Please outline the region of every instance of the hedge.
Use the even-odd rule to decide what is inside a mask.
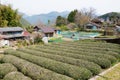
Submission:
[[[59,55],[64,56],[71,57],[77,59],[81,59],[93,62],[99,65],[103,68],[107,68],[110,67],[111,63],[110,60],[103,58],[94,57],[90,56],[77,54],[68,53],[61,51],[57,51],[56,49],[56,51],[48,49],[44,49],[38,48],[30,47],[27,49],[35,50],[48,53],[51,54]]]
[[[65,45],[72,46],[70,45],[83,46],[93,47],[104,48],[102,47],[106,48],[115,49],[119,49],[120,45],[111,43],[106,43],[102,41],[103,42],[88,42],[90,43],[86,42],[82,43],[80,41],[78,42],[64,43],[64,42],[61,44],[57,43],[57,45]]]
[[[38,56],[40,56],[52,59],[57,61],[61,61],[62,62],[67,63],[81,67],[84,67],[91,71],[93,74],[97,74],[101,71],[101,67],[98,65],[92,62],[91,62],[84,60],[80,59],[76,59],[68,57],[57,55],[50,54],[46,53],[33,50],[27,49],[20,49],[18,50],[29,54],[30,54]]]
[[[23,75],[22,73],[18,72],[11,72],[7,74],[4,78],[4,80],[32,80],[32,79]]]
[[[64,51],[64,49],[68,49],[68,51],[73,51],[77,52],[75,51],[80,52],[86,52],[90,53],[103,54],[111,55],[119,59],[120,58],[120,54],[118,54],[119,52],[118,53],[116,52],[112,49],[110,49],[114,51],[109,51],[101,50],[91,49],[87,49],[88,46],[86,45],[85,47],[87,48],[77,48],[76,44],[75,47],[73,44],[70,48],[70,46],[62,45],[63,46],[57,45],[47,45],[46,49],[48,46],[54,47],[55,49],[58,48],[62,48]],[[120,50],[118,49],[117,49],[118,51]],[[43,47],[42,45],[41,47]],[[103,47],[104,47],[104,46],[103,45]]]
[[[13,71],[17,71],[17,68],[12,65],[13,64],[7,63],[2,63],[4,64],[0,64],[0,78],[2,78],[7,74]]]
[[[63,51],[67,53],[67,52],[72,53],[85,55],[99,57],[100,58],[104,58],[110,60],[112,64],[113,63],[117,61],[117,58],[111,55],[106,54],[102,54],[94,53],[86,52],[86,49],[84,52],[75,50],[67,49],[66,49],[62,47],[61,49],[61,47],[55,48],[57,47],[47,46],[35,46],[43,49],[47,48],[52,50]]]
[[[72,78],[59,74],[56,73],[47,69],[41,67],[37,65],[27,61],[19,58],[12,55],[5,55],[2,60],[3,62],[7,62],[11,63],[19,69],[19,71],[20,71],[26,75],[27,75],[33,79],[34,80],[74,80]]]
[[[92,75],[92,74],[89,70],[85,69],[87,68],[79,67],[72,65],[64,63],[50,59],[42,57],[40,57],[28,54],[18,51],[10,50],[5,51],[6,54],[11,54],[22,58],[37,64],[41,66],[56,72],[61,74],[66,75],[73,78],[78,80],[78,79],[82,80],[80,79],[84,80],[89,79]]]
[[[65,43],[67,42],[60,43],[62,44],[57,43],[54,45],[58,45],[61,46],[59,45],[69,46],[76,45],[77,46],[81,46],[82,47],[83,46],[94,47],[98,48],[96,47],[100,48],[104,48],[102,47],[106,48],[115,49],[119,49],[120,46],[117,44],[110,43],[106,43],[102,41],[103,42],[88,42],[90,43],[86,42],[82,42],[81,41],[77,42],[73,42],[67,43],[69,42]]]
[[[86,46],[82,45],[77,47],[77,44],[67,45],[67,46],[63,44],[59,44],[59,45],[52,45],[52,47],[60,47],[64,49],[65,48],[65,49],[70,49],[70,50],[72,49],[72,50],[77,50],[78,51],[80,50],[80,51],[83,50],[87,52],[97,52],[97,53],[103,54],[104,53],[104,54],[111,54],[112,55],[112,53],[120,53],[120,51],[119,50],[120,48],[119,48],[120,46],[118,46],[119,49],[116,49],[116,48],[108,48],[106,50],[103,49],[103,50],[99,50],[94,48],[94,49],[91,49],[93,47],[88,45],[85,45]],[[105,45],[102,46],[102,48],[105,48]],[[81,46],[84,46],[85,48],[81,48]],[[98,46],[98,48],[101,48],[101,47]],[[108,46],[111,46],[112,44]],[[93,44],[90,44],[93,45]],[[47,45],[48,46],[48,45]],[[64,47],[64,48],[63,47]],[[120,58],[120,57],[119,58]]]

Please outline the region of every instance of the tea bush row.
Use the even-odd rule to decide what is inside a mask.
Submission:
[[[30,54],[38,56],[40,56],[52,59],[58,61],[62,62],[67,63],[81,67],[84,67],[91,71],[93,74],[97,74],[100,73],[101,69],[102,68],[98,65],[92,62],[89,62],[85,60],[80,59],[76,59],[68,57],[57,55],[55,55],[43,52],[33,50],[27,49],[20,49],[18,50],[29,54]]]
[[[11,72],[6,75],[3,80],[33,80],[30,78],[25,76],[21,73],[16,71],[12,72]]]
[[[57,51],[56,49],[56,51],[48,49],[44,49],[32,47],[30,48],[29,46],[29,49],[34,50],[35,50],[48,53],[51,54],[59,55],[64,56],[70,57],[78,59],[81,59],[93,62],[99,65],[103,68],[107,68],[110,67],[111,63],[110,60],[102,58],[101,58],[90,56],[77,54],[67,53],[63,51]]]
[[[16,56],[24,59],[39,65],[46,68],[61,74],[66,75],[73,78],[79,80],[77,79],[84,80],[89,79],[92,75],[92,73],[88,70],[85,68],[79,67],[64,63],[49,59],[48,58],[40,57],[28,54],[18,51],[10,50],[5,51],[6,55],[7,54],[15,55]]]
[[[0,64],[0,78],[2,78],[7,74],[13,71],[17,71],[17,68],[12,65],[13,64],[7,63],[2,63],[4,64]]]
[[[56,73],[47,69],[41,67],[37,65],[27,61],[19,58],[12,55],[5,55],[2,59],[2,61],[6,63],[10,63],[14,65],[16,67],[23,73],[26,75],[27,75],[33,79],[34,80],[74,80],[72,78],[59,74]]]
[[[83,51],[85,52],[81,51],[80,51],[68,49],[58,47],[57,49],[57,47],[47,46],[35,46],[39,48],[45,49],[45,48],[53,50],[62,51],[68,53],[78,54],[83,55],[92,56],[96,57],[103,58],[107,59],[111,61],[111,63],[113,63],[117,61],[116,57],[112,56],[113,55],[103,54],[93,53],[87,52]]]
[[[92,53],[101,54],[106,54],[111,55],[119,59],[120,58],[120,54],[117,53],[112,51],[107,51],[101,50],[89,49],[85,49],[73,47],[66,46],[52,45],[51,46],[51,47],[55,47],[55,49],[58,48],[62,48],[64,51],[64,49],[68,49],[68,51],[74,51],[79,53],[80,51],[81,53],[84,52]],[[49,46],[50,46],[50,45],[46,45]],[[46,46],[46,48],[47,48],[47,47]]]

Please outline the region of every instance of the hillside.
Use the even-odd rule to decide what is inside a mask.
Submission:
[[[120,12],[109,12],[111,13],[107,13],[98,17],[105,19],[112,17],[115,17],[113,16],[118,17],[120,18]]]
[[[69,13],[68,11],[61,12],[57,12],[53,11],[55,12],[51,12],[47,14],[41,14],[37,15],[29,16],[22,17],[25,19],[30,23],[33,24],[37,24],[39,22],[43,22],[41,23],[47,24],[49,19],[51,22],[54,22],[57,17],[58,15],[59,17],[59,15],[63,17],[67,17]]]
[[[28,21],[23,18],[22,19],[21,17],[20,22],[22,25],[22,27],[27,27],[31,25]]]

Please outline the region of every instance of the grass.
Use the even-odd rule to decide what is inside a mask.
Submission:
[[[0,54],[0,58],[2,58],[4,55],[5,54]]]
[[[120,80],[120,63],[118,63],[118,65],[113,68],[102,76],[99,77],[95,80]]]
[[[52,38],[48,41],[51,42],[62,42],[64,41],[60,38]]]

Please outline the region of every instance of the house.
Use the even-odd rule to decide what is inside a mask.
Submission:
[[[97,23],[95,24],[102,25],[103,23],[103,21],[101,19],[95,18],[90,21],[93,23]]]
[[[58,28],[53,28],[56,35],[57,34],[61,34],[61,30]]]
[[[100,30],[102,27],[103,22],[99,19],[95,18],[96,19],[92,19],[89,23],[85,24],[85,29],[98,30]]]
[[[88,22],[85,26],[85,29],[98,30],[102,27],[98,24],[91,22],[89,24]]]
[[[120,26],[116,26],[115,30],[118,37],[119,35],[120,37]]]
[[[42,26],[43,27],[39,26],[35,26],[34,29],[34,31],[40,32],[42,35],[42,36],[49,37],[53,37],[55,32],[53,28],[52,27]]]
[[[10,39],[14,40],[19,39],[24,39],[27,35],[24,35],[23,32],[24,32],[23,28],[19,27],[3,27],[5,28],[0,28],[0,38],[6,40],[12,40]],[[30,35],[28,35],[28,36],[29,36]]]

